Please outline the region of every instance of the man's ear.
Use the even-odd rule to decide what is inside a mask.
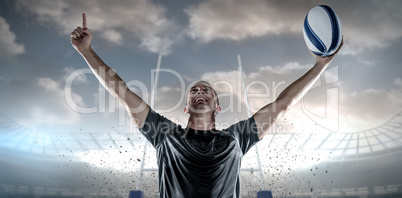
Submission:
[[[218,105],[216,105],[215,111],[215,115],[219,113],[220,111],[221,113],[221,107]]]
[[[188,114],[189,112],[187,107],[184,107],[184,112]]]

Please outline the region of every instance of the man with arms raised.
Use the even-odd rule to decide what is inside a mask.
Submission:
[[[184,110],[189,116],[187,127],[183,128],[155,112],[137,95],[131,91],[120,77],[98,57],[90,45],[93,35],[87,27],[85,14],[83,14],[83,27],[77,27],[71,34],[71,42],[73,46],[83,57],[98,79],[114,97],[116,97],[125,108],[132,120],[157,151],[157,161],[159,169],[159,185],[160,197],[167,198],[188,198],[193,197],[236,198],[240,196],[240,180],[239,176],[242,157],[251,147],[264,137],[277,120],[296,103],[300,100],[303,94],[307,92],[332,60],[335,55],[328,57],[320,57],[312,53],[316,61],[315,65],[304,75],[286,88],[275,101],[263,107],[251,117],[246,120],[234,124],[226,129],[220,130],[215,129],[215,117],[221,110],[216,92],[210,84],[204,81],[198,81],[191,87],[186,96],[186,106]]]

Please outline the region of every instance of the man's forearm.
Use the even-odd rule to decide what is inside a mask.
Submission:
[[[301,77],[291,84],[283,91],[281,93],[276,100],[276,101],[282,105],[284,105],[284,108],[288,109],[294,105],[299,101],[301,100],[301,99],[312,86],[320,76],[325,69],[326,69],[329,64],[330,63],[317,62],[310,70]]]
[[[81,52],[81,54],[86,61],[89,67],[90,67],[94,74],[107,90],[115,97],[120,98],[122,93],[120,92],[124,91],[128,91],[126,85],[122,79],[114,72],[114,70],[104,63],[102,60],[95,52],[92,48],[88,48],[90,49]]]
[[[261,140],[274,124],[278,119],[304,96],[304,95],[312,86],[329,64],[327,63],[317,62],[308,72],[287,87],[278,97],[274,102],[268,104],[262,108],[253,115],[256,123],[259,125],[259,133],[258,135]]]
[[[135,125],[140,128],[143,126],[149,107],[139,96],[129,90],[129,89],[125,82],[115,73],[113,69],[106,65],[94,51],[90,48],[89,50],[86,50],[80,53],[84,58],[95,75],[108,91],[111,94],[120,101],[123,106],[132,119]]]
[[[264,137],[266,133],[280,117],[300,100],[313,85],[320,76],[325,70],[332,61],[335,56],[339,51],[343,45],[343,39],[340,46],[336,52],[330,56],[322,57],[315,54],[311,52],[316,61],[315,65],[306,73],[301,77],[291,84],[283,91],[281,93],[275,101],[266,105],[254,114],[253,116],[257,124],[260,125],[259,130],[259,138]]]

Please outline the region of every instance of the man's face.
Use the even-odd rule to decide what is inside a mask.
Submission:
[[[216,109],[220,106],[217,103],[217,97],[213,89],[208,83],[202,82],[198,82],[191,87],[187,94],[187,105],[185,109],[186,114],[187,113],[204,113],[209,112],[214,113],[218,110]]]

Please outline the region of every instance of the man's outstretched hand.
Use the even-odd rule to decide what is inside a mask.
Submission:
[[[82,15],[83,20],[83,24],[82,28],[78,26],[71,34],[70,39],[72,46],[80,53],[81,53],[86,50],[89,50],[90,48],[91,41],[93,36],[92,34],[87,27],[87,25],[86,16],[84,12]]]

